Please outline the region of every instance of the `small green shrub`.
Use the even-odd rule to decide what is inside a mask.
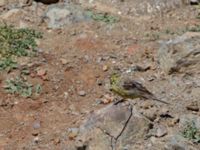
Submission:
[[[7,57],[0,59],[0,70],[5,70],[7,67],[8,71],[14,69],[18,68],[17,67],[17,62],[10,58],[10,57]]]
[[[5,69],[8,67],[13,68],[13,65],[17,63],[15,60],[15,58],[23,56],[32,56],[35,54],[37,45],[35,39],[40,38],[42,38],[42,34],[39,32],[34,31],[36,30],[25,28],[17,29],[12,26],[4,25],[0,25],[0,70]]]
[[[200,25],[195,25],[187,27],[186,26],[186,31],[195,32],[200,32]]]
[[[42,89],[40,84],[38,84],[34,87],[31,83],[29,83],[25,80],[19,77],[15,77],[17,78],[12,78],[5,81],[4,89],[5,89],[7,93],[16,94],[20,95],[27,98],[27,97],[31,97],[34,94],[38,95],[40,94]]]
[[[92,18],[93,20],[98,21],[99,21],[111,24],[114,23],[119,22],[120,19],[118,18],[120,17],[114,16],[106,12],[94,12],[90,10],[88,10],[87,12],[86,10],[86,15]]]
[[[196,128],[195,123],[193,120],[192,122],[188,122],[182,132],[183,137],[188,139],[195,143],[200,143],[200,131]]]

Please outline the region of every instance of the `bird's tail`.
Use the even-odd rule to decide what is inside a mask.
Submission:
[[[158,101],[165,104],[169,105],[171,104],[165,101],[163,101],[159,99],[154,97],[153,99],[152,97],[153,100]]]
[[[144,97],[147,99],[151,99],[165,104],[169,105],[171,104],[167,102],[160,99],[159,99],[151,93],[150,93]]]

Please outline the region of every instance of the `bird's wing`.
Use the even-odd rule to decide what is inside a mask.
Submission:
[[[143,85],[133,80],[125,80],[123,83],[123,88],[127,90],[130,90],[135,89],[135,88],[140,90],[146,92],[150,93]]]

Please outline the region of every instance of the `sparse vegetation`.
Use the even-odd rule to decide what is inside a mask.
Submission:
[[[187,27],[186,26],[186,31],[195,32],[200,32],[200,25],[195,25]]]
[[[40,94],[41,92],[41,85],[39,85],[39,84],[35,86],[35,90],[33,91],[33,90],[34,86],[30,83],[28,83],[25,79],[18,77],[14,78],[12,78],[5,81],[4,89],[5,89],[7,93],[16,94],[20,95],[27,98],[27,97],[31,97],[33,94],[33,92],[36,94]]]
[[[37,38],[41,38],[42,36],[43,35],[39,32],[37,32],[34,30],[26,28],[17,29],[12,26],[4,25],[0,25],[0,70],[8,68],[11,69],[16,68],[17,65],[16,58],[22,56],[33,56],[35,52],[37,45],[35,39]]]
[[[200,143],[200,131],[196,128],[195,123],[193,120],[192,122],[188,122],[182,132],[183,137],[188,139],[195,143]]]
[[[13,69],[17,68],[17,62],[12,59],[10,58],[12,57],[4,57],[6,58],[1,58],[0,61],[0,70],[5,70],[7,68],[8,71]]]
[[[152,32],[150,33],[146,33],[145,36],[149,41],[155,41],[159,39],[160,39],[160,33],[156,32]]]
[[[98,21],[104,22],[110,24],[118,22],[120,20],[119,17],[115,16],[112,15],[106,12],[93,12],[92,10],[88,10],[86,13],[87,15],[93,19],[93,20]]]

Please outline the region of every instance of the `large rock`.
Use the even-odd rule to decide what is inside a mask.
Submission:
[[[165,145],[164,150],[199,150],[193,146],[188,140],[183,138],[182,136],[178,135],[178,132],[177,134],[170,137],[169,140]]]
[[[82,9],[78,6],[73,5],[71,4],[67,5],[61,4],[51,4],[48,9],[45,13],[45,17],[49,28],[53,28],[54,29],[63,27],[65,25],[70,25],[79,22],[84,21],[89,19],[89,16],[86,15],[83,9]]]
[[[171,40],[162,42],[160,48],[158,52],[158,58],[160,67],[164,72],[168,74],[179,71],[183,72],[187,72],[195,69],[197,72],[200,68],[200,33],[194,33],[188,32],[183,35]]]
[[[0,0],[0,7],[6,5],[6,0]]]
[[[180,120],[179,125],[180,129],[177,133],[175,132],[169,137],[168,141],[165,145],[165,150],[199,150],[198,145],[192,144],[191,140],[188,139],[183,137],[182,133],[181,135],[181,130],[183,130],[188,124],[189,123],[195,122],[194,123],[195,127],[199,130],[200,130],[200,117],[197,115],[189,114],[185,114],[180,116]]]
[[[134,144],[138,142],[139,141],[144,140],[145,136],[147,133],[150,126],[151,125],[149,121],[145,119],[142,115],[137,112],[137,110],[128,104],[125,104],[121,103],[117,105],[112,104],[93,113],[87,118],[81,126],[80,129],[80,133],[77,140],[77,150],[85,149],[90,150],[114,150],[112,149],[118,150],[125,149],[128,145],[134,148]]]
[[[186,125],[187,125],[188,122],[194,122],[195,126],[199,131],[200,129],[200,117],[198,115],[190,114],[183,114],[185,115],[181,115],[180,118],[180,127],[182,127],[182,128]]]

